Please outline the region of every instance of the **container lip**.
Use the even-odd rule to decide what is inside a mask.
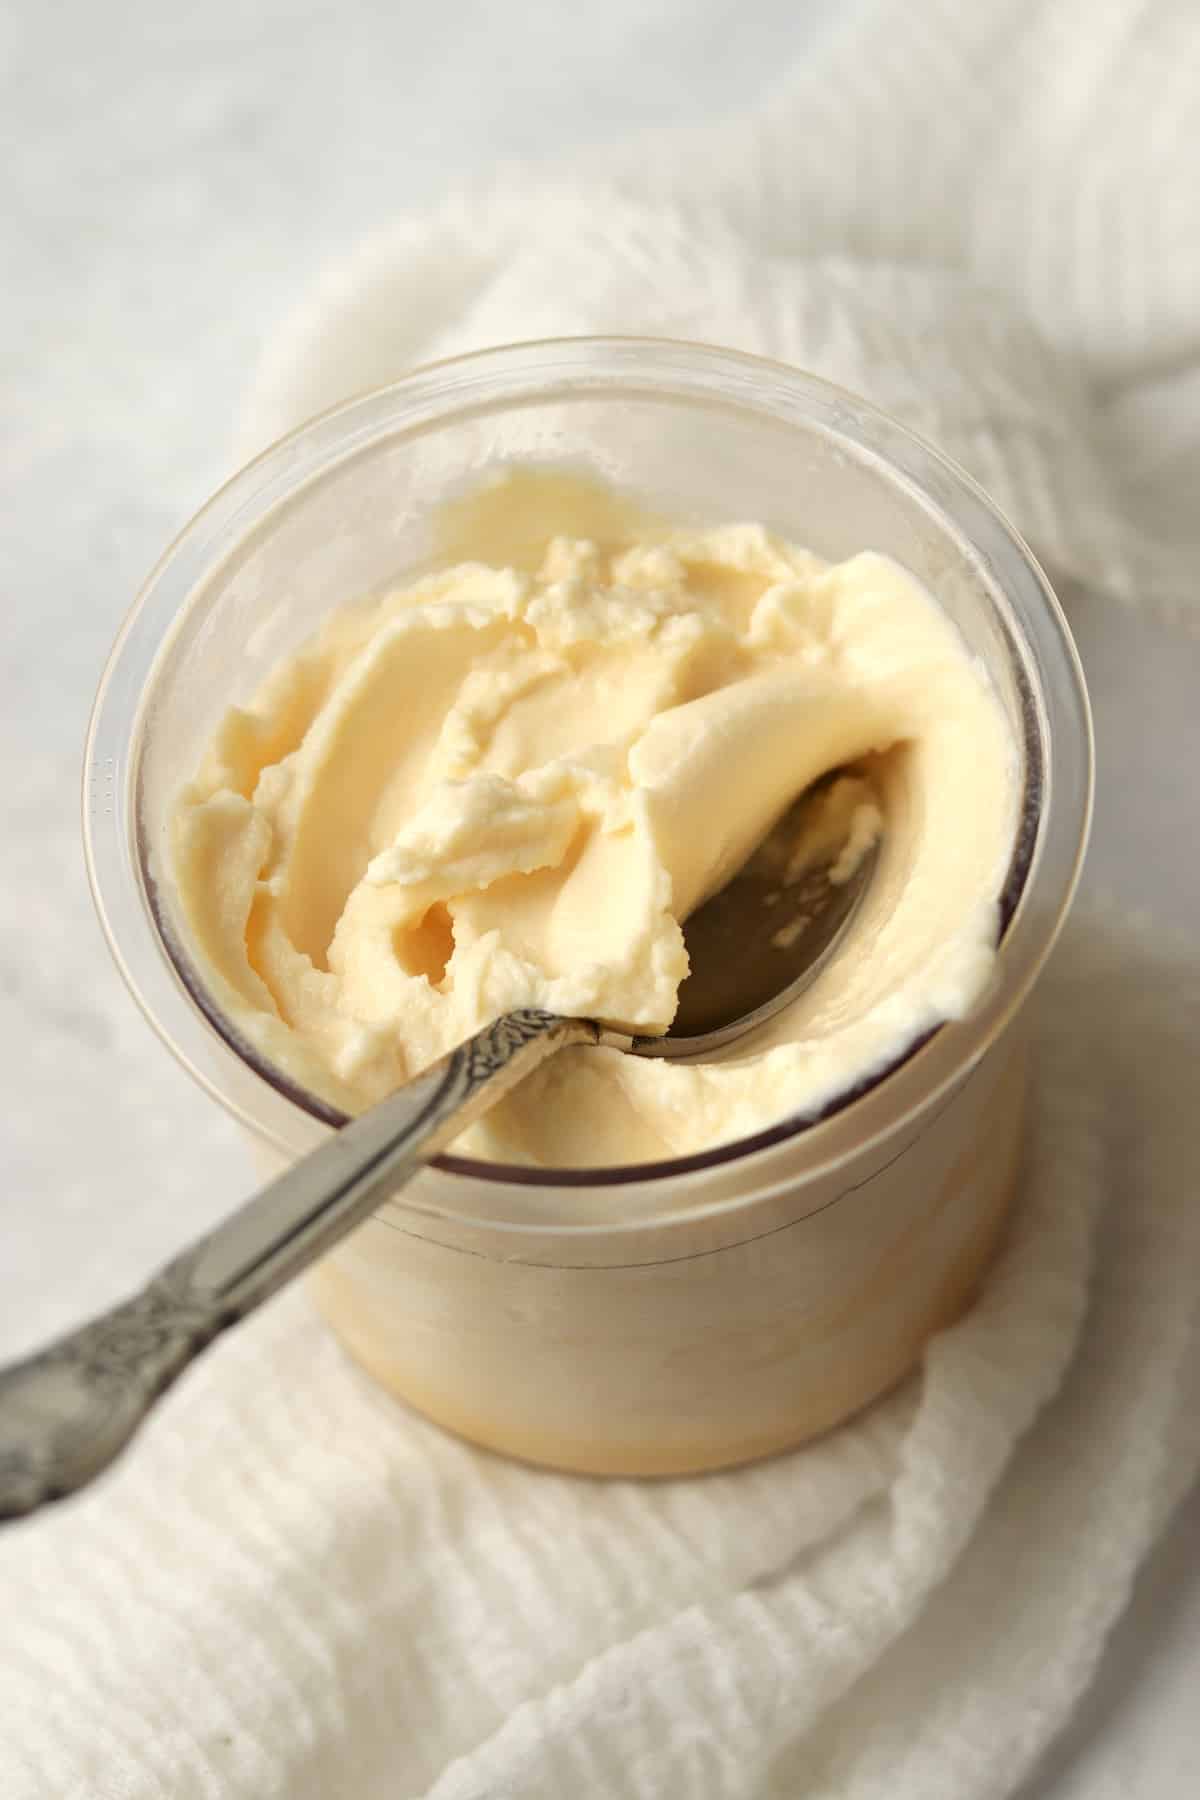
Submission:
[[[433,424],[481,404],[519,404],[525,383],[538,382],[540,395],[615,392],[635,378],[644,392],[737,403],[783,423],[823,423],[884,463],[893,478],[938,506],[934,486],[950,495],[947,516],[975,552],[994,564],[993,581],[1012,607],[1011,587],[1021,585],[1038,644],[1011,610],[1003,625],[1029,684],[1025,740],[1046,763],[1035,831],[1015,854],[998,971],[1013,978],[996,983],[967,1021],[937,1026],[891,1064],[815,1115],[786,1118],[756,1133],[685,1157],[588,1169],[538,1169],[444,1154],[431,1165],[456,1185],[463,1178],[501,1188],[590,1190],[641,1187],[651,1202],[638,1216],[600,1221],[484,1218],[449,1203],[418,1209],[438,1219],[501,1233],[594,1237],[738,1211],[777,1186],[754,1187],[751,1171],[761,1154],[802,1135],[815,1154],[798,1179],[817,1180],[928,1113],[977,1063],[1026,999],[1059,934],[1079,881],[1090,827],[1094,785],[1094,733],[1082,671],[1064,614],[1027,544],[977,483],[933,445],[854,393],[787,365],[719,347],[644,336],[558,338],[505,345],[431,363],[328,409],[284,435],[228,480],[184,527],[157,562],[122,626],[105,666],[90,720],[84,758],[83,826],[88,876],[101,924],[120,973],[152,1026],[193,1076],[256,1133],[265,1126],[190,1060],[130,962],[131,939],[140,933],[170,967],[179,996],[194,1016],[281,1098],[324,1125],[339,1126],[346,1116],[290,1081],[240,1040],[210,1001],[158,916],[145,856],[136,848],[138,754],[146,691],[131,706],[128,674],[143,679],[187,609],[189,595],[155,620],[147,618],[166,578],[196,540],[231,529],[249,507],[262,511],[284,496],[404,420],[405,402]],[[664,1182],[733,1164],[747,1166],[748,1192],[661,1210],[652,1201]],[[1053,917],[1014,975],[1012,943],[1020,937],[1053,826],[1058,840],[1049,901]],[[1072,793],[1056,795],[1055,745],[1069,732],[1078,754]],[[124,900],[137,899],[140,918],[114,918],[114,870],[121,848],[136,866],[126,870]],[[869,1099],[886,1082],[890,1096],[904,1085],[906,1104],[882,1110],[868,1127]],[[335,440],[305,460],[303,452],[332,431]],[[499,376],[509,380],[507,393],[481,395]],[[845,1115],[851,1105],[864,1130],[847,1133]]]

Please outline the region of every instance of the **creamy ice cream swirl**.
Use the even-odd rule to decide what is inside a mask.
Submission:
[[[688,966],[680,922],[740,866],[798,793],[830,769],[853,766],[884,822],[871,890],[844,949],[807,995],[770,1024],[703,1065],[645,1061],[600,1049],[559,1056],[459,1141],[459,1150],[505,1160],[580,1167],[688,1154],[821,1104],[893,1058],[930,1025],[966,1012],[988,980],[995,953],[998,898],[1014,836],[1017,758],[1001,705],[947,618],[905,570],[869,551],[833,567],[751,523],[706,529],[654,530],[626,542],[557,533],[511,563],[459,560],[396,591],[336,610],[311,642],[223,719],[174,819],[173,872],[193,954],[216,1002],[260,1051],[302,1084],[352,1111],[372,1103],[499,1012],[528,1004],[650,1032],[667,1028]]]

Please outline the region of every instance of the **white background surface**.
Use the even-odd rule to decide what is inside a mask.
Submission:
[[[176,530],[226,473],[236,410],[261,345],[318,270],[397,210],[416,210],[505,157],[544,159],[653,124],[691,123],[746,106],[826,28],[829,2],[746,5],[733,0],[606,0],[606,5],[444,3],[434,7],[346,0],[339,7],[219,0],[193,10],[133,0],[107,8],[79,0],[38,8],[12,0],[0,13],[0,354],[3,358],[0,725],[0,1071],[6,1102],[0,1145],[0,1354],[16,1351],[114,1297],[241,1197],[250,1175],[236,1132],[160,1049],[111,970],[86,893],[77,825],[78,768],[86,715],[106,651],[145,573]],[[1084,608],[1075,615],[1096,703],[1101,749],[1101,803],[1090,879],[1188,929],[1198,914],[1200,867],[1188,828],[1165,834],[1163,820],[1191,820],[1200,754],[1200,640]],[[1193,1500],[1145,1572],[1079,1720],[1030,1791],[1041,1800],[1193,1800],[1200,1789],[1200,1502]],[[1194,726],[1194,738],[1165,760],[1145,722],[1168,690]]]

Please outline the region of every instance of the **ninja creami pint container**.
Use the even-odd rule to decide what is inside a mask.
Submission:
[[[494,467],[569,465],[686,524],[750,518],[834,561],[868,548],[895,558],[927,586],[988,675],[1010,725],[1020,771],[1021,818],[1002,904],[1003,934],[991,984],[967,1019],[946,1025],[815,1123],[785,1119],[732,1143],[670,1161],[586,1169],[531,1168],[444,1155],[325,1258],[310,1280],[319,1306],[356,1360],[414,1407],[468,1438],[537,1463],[597,1473],[662,1474],[721,1467],[796,1444],[870,1402],[913,1366],[927,1337],[968,1306],[1002,1234],[1019,1178],[1025,1074],[1022,1009],[1068,911],[1087,841],[1092,781],[1091,724],[1080,670],[1061,611],[1030,553],[981,491],[938,453],[854,396],[790,369],[728,352],[654,340],[583,339],[511,346],[430,367],[320,417],[277,444],[230,482],[182,533],[150,578],[114,649],[96,705],[87,751],[84,822],[94,893],[114,953],[135,995],[175,1055],[248,1130],[263,1178],[317,1146],[335,1122],[328,1106],[262,1060],[220,1013],[190,957],[170,872],[168,821],[217,724],[337,606],[430,566],[430,519],[442,503]]]

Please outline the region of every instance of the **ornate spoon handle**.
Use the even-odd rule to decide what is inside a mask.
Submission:
[[[0,1519],[20,1516],[83,1486],[112,1461],[160,1395],[213,1339],[315,1260],[368,1215],[476,1117],[553,1052],[571,1044],[629,1043],[595,1024],[528,1009],[505,1015],[335,1135],[163,1269],[139,1294],[24,1360],[0,1371]]]

